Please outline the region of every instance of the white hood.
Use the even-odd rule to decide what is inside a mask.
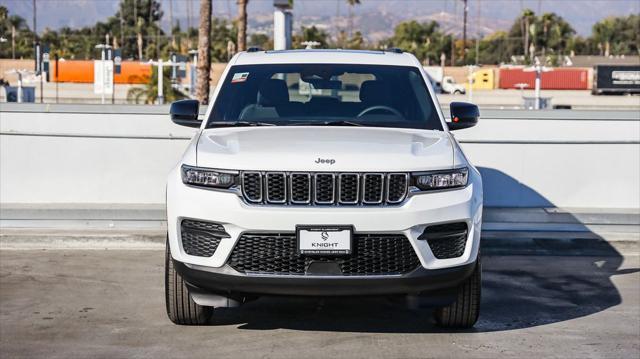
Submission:
[[[451,168],[453,164],[453,146],[447,132],[435,131],[366,127],[243,127],[208,129],[203,131],[197,144],[197,166],[218,169],[279,171],[314,171],[365,172],[419,171]]]

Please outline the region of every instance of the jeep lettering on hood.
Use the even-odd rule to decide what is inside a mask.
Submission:
[[[335,159],[326,159],[318,158],[315,162],[315,163],[320,164],[327,164],[332,165],[336,162]]]

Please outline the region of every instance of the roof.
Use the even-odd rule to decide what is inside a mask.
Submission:
[[[400,53],[389,51],[355,50],[329,49],[307,49],[303,50],[288,50],[268,51],[242,52],[237,55],[235,59],[234,65],[269,64],[308,63],[360,64],[383,65],[410,66],[420,66],[419,61],[412,55],[408,53]]]

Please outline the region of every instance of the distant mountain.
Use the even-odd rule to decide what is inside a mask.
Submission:
[[[594,23],[608,16],[617,16],[640,13],[640,1],[636,0],[469,0],[468,19],[470,38],[479,33],[485,35],[494,31],[508,29],[522,9],[529,8],[536,12],[555,12],[570,22],[580,35],[588,36]],[[427,21],[434,20],[440,23],[443,30],[454,33],[462,33],[462,0],[362,0],[362,4],[353,7],[354,30],[361,30],[368,40],[373,41],[390,36],[397,23],[408,20]],[[36,0],[38,13],[38,30],[65,26],[76,27],[88,26],[115,14],[120,0]],[[348,6],[345,0],[295,0],[294,17],[294,32],[302,26],[316,25],[324,28],[333,35],[340,29],[346,29],[348,25]],[[172,8],[174,21],[179,21],[182,26],[197,26],[198,18],[199,0],[161,0],[164,12],[163,27],[169,29],[169,13]],[[250,21],[249,31],[272,32],[272,0],[250,0],[248,9]],[[20,14],[31,26],[32,10],[32,0],[0,0],[0,5],[6,6],[12,14]],[[213,0],[215,16],[230,19],[236,15],[236,0]]]

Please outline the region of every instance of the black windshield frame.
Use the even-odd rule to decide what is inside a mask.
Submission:
[[[412,66],[377,65],[359,64],[295,64],[273,64],[233,65],[219,85],[220,88],[205,128],[221,127],[221,122],[234,122],[241,127],[248,122],[257,122],[281,126],[298,125],[334,125],[338,122],[355,123],[362,126],[375,127],[407,128],[444,131],[437,106],[437,102],[431,96],[420,69]],[[316,72],[327,79],[326,84],[347,76],[359,76],[367,80],[357,84],[343,84],[343,89],[308,89],[308,102],[297,98],[291,101],[291,93],[295,96],[302,92],[301,86],[305,84],[303,75]],[[260,97],[266,81],[275,82],[283,82],[287,89],[287,102],[283,102],[282,107],[300,110],[282,111],[276,103],[270,111],[271,104],[264,105],[259,101],[268,102]],[[364,82],[380,82],[369,88],[367,99],[374,98],[369,102],[365,102],[363,95]],[[325,92],[320,95],[313,95],[314,91]],[[248,108],[253,117],[245,115]],[[383,107],[366,112],[371,107]],[[256,108],[263,110],[255,115]],[[382,102],[378,104],[375,99]]]

